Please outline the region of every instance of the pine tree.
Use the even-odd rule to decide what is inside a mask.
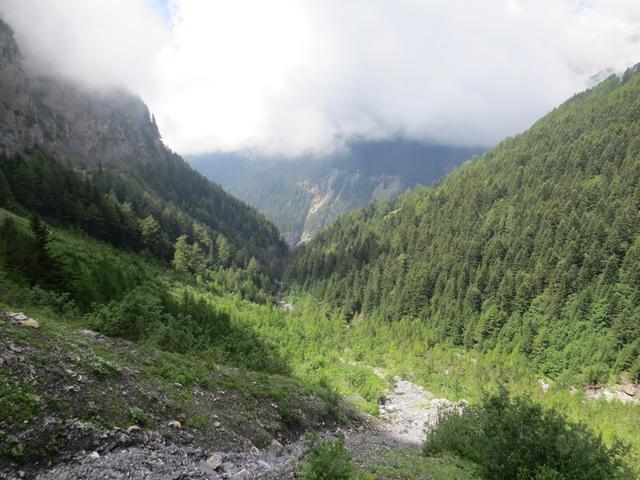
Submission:
[[[14,196],[12,191],[6,178],[1,168],[0,171],[0,207],[8,207],[12,204],[14,200]],[[3,158],[0,158],[0,162],[2,162]]]
[[[190,261],[191,249],[188,243],[186,235],[180,235],[176,241],[175,245],[174,256],[172,262],[173,268],[177,271],[182,272],[186,272],[190,271]]]

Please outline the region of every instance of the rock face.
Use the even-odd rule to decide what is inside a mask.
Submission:
[[[11,153],[35,146],[58,158],[71,160],[78,167],[116,166],[127,159],[132,158],[147,160],[171,154],[161,141],[158,129],[146,106],[140,98],[121,90],[96,91],[70,82],[36,74],[25,66],[11,28],[0,19],[0,119],[0,151]]]

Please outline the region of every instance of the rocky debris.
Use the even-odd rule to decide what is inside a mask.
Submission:
[[[92,339],[95,339],[106,338],[97,332],[91,330],[83,329],[78,331],[78,334],[84,337]]]
[[[33,328],[39,328],[39,324],[35,319],[29,318],[23,321],[22,321],[20,325],[24,327]]]
[[[551,385],[548,381],[547,383],[544,379],[539,379],[538,382],[543,392],[546,393],[549,389]]]
[[[623,403],[640,403],[640,385],[627,383],[626,384],[604,385],[597,385],[587,386],[585,389],[585,397],[589,400],[593,400],[603,398],[608,401],[619,401]]]
[[[164,443],[160,435],[151,435],[147,437],[141,437],[137,443],[114,448],[106,446],[90,452],[80,452],[67,462],[36,474],[33,478],[40,480],[74,480],[78,478],[87,478],[104,480],[128,478],[156,480],[173,479],[229,479],[233,480],[264,479],[272,480],[293,478],[300,465],[301,460],[310,448],[306,437],[302,437],[297,441],[282,447],[280,456],[276,459],[266,451],[263,457],[252,452],[217,452],[207,455],[203,449],[198,447]]]
[[[144,378],[136,367],[147,354],[130,342],[112,339],[88,330],[69,330],[67,335],[52,338],[46,329],[33,330],[26,338],[19,323],[29,318],[22,313],[0,313],[0,367],[14,385],[27,385],[28,390],[43,399],[42,416],[6,430],[25,446],[25,451],[56,438],[56,456],[35,460],[22,467],[0,455],[0,480],[8,478],[41,478],[47,480],[73,478],[185,478],[231,478],[244,469],[255,479],[287,479],[296,473],[300,459],[308,450],[308,441],[302,436],[306,431],[336,427],[335,418],[327,414],[327,406],[320,398],[301,395],[299,407],[304,414],[303,422],[294,429],[282,424],[277,405],[271,401],[242,395],[239,391],[215,386],[204,388],[196,382],[179,387],[186,393],[193,393],[193,402],[186,411],[165,408],[173,405],[166,393]],[[133,407],[141,409],[157,430],[142,429],[130,412]],[[183,421],[197,415],[208,418],[210,423],[204,428],[194,429],[185,425]],[[113,424],[112,402],[118,402],[118,412],[124,414],[116,423],[131,422],[120,428],[99,426]],[[124,368],[102,354],[103,349],[127,361],[130,367]],[[206,461],[216,454],[220,455],[219,464],[213,469]],[[278,440],[274,440],[271,428],[274,424],[282,428]],[[232,409],[240,403],[251,407],[251,415],[244,414],[244,409]],[[349,410],[344,410],[350,423],[358,416]],[[0,452],[5,450],[7,443],[0,435]],[[221,376],[235,374],[235,370],[222,370]],[[96,418],[105,418],[109,423],[93,423]],[[17,476],[19,469],[25,470],[22,477]],[[64,407],[63,413],[57,409],[57,404]],[[179,428],[172,421],[182,421]],[[188,449],[198,448],[197,454]]]
[[[252,476],[250,472],[246,469],[242,469],[233,476],[234,479],[241,480],[248,480],[252,478]]]
[[[202,456],[202,451],[197,448],[155,443],[148,445],[128,447],[103,454],[97,457],[90,455],[78,460],[57,466],[36,476],[37,480],[73,480],[81,478],[92,479],[119,479],[124,478],[147,479],[174,479],[178,478],[195,479],[222,478],[218,476],[213,477],[198,469],[196,460]]]
[[[394,391],[384,400],[384,404],[380,406],[380,419],[369,425],[363,425],[355,431],[344,431],[339,429],[331,435],[334,439],[344,435],[346,447],[354,453],[357,462],[362,465],[367,464],[376,459],[380,453],[395,448],[420,448],[426,439],[427,432],[434,427],[443,414],[453,409],[458,410],[466,407],[466,401],[456,403],[445,399],[439,399],[422,387],[395,376],[394,381]]]
[[[389,437],[402,446],[420,446],[426,440],[426,431],[434,426],[442,414],[450,409],[457,408],[457,404],[445,399],[437,399],[422,387],[397,377],[394,379],[395,387],[393,393],[380,408],[380,417],[383,422],[383,428]]]
[[[266,462],[262,460],[258,460],[257,463],[258,465],[266,470],[270,470],[272,469],[271,465]]]
[[[0,312],[0,317],[11,324],[25,327],[30,328],[39,328],[39,324],[37,320],[30,318],[25,314],[21,312]]]
[[[284,299],[279,299],[277,302],[278,307],[282,310],[287,311],[293,311],[294,307],[294,305],[290,303],[289,303]]]
[[[100,454],[98,452],[94,451],[87,456],[88,459],[94,459],[92,460],[98,459],[100,458]]]

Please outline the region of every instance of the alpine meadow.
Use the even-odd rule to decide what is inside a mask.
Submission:
[[[460,2],[259,2],[149,1],[0,0],[0,479],[69,480],[73,479],[534,480],[632,480],[640,478],[640,64],[636,64],[640,11],[632,2],[487,2],[481,7]]]

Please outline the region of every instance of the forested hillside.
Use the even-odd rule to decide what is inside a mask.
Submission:
[[[158,128],[146,105],[136,96],[120,90],[98,91],[60,79],[37,74],[24,65],[10,27],[0,20],[0,63],[3,73],[0,83],[0,118],[3,124],[0,139],[0,206],[40,214],[64,225],[79,227],[91,235],[119,246],[136,250],[147,249],[166,261],[173,258],[176,243],[181,236],[196,257],[204,257],[209,264],[222,267],[247,267],[253,257],[270,274],[278,272],[287,249],[277,230],[263,215],[230,195],[195,171],[179,156],[171,152],[162,142]]]
[[[392,202],[373,205],[343,217],[313,241],[297,250],[286,275],[293,288],[302,288],[342,309],[348,321],[356,322],[362,317],[392,322],[405,318],[420,318],[429,329],[427,344],[445,341],[478,349],[525,353],[539,372],[552,376],[564,371],[582,372],[584,382],[604,382],[619,375],[635,381],[640,379],[640,163],[640,78],[635,67],[620,78],[613,76],[589,91],[579,94],[543,118],[524,134],[506,140],[480,158],[469,161],[434,188],[420,188]]]

